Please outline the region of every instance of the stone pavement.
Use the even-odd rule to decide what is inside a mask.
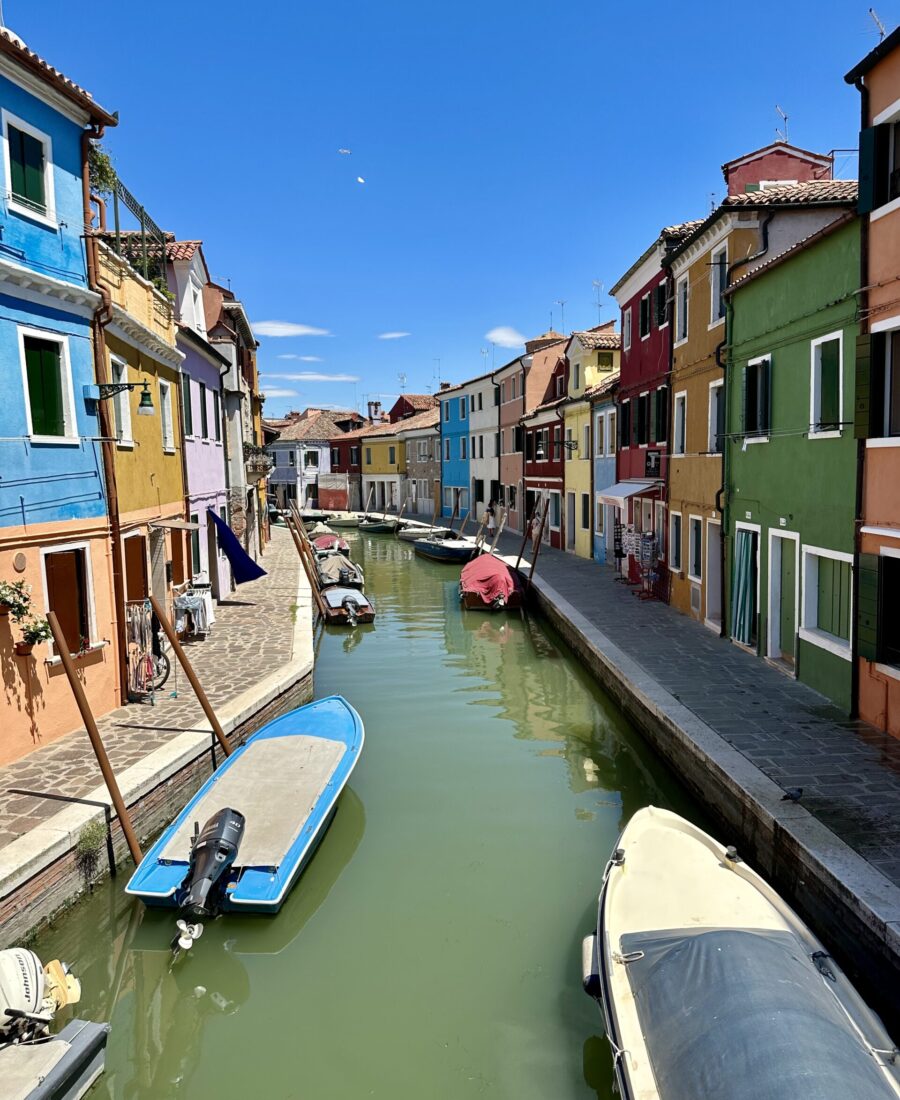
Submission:
[[[848,720],[828,699],[661,602],[639,600],[630,586],[616,580],[611,568],[544,546],[539,554],[536,576],[541,577],[672,695],[782,788],[803,787],[802,806],[894,883],[900,886],[900,741],[861,722]],[[505,554],[518,554],[521,536],[503,534],[499,548]]]
[[[206,640],[187,643],[184,648],[216,711],[291,660],[301,563],[287,529],[275,527],[262,561],[268,576],[241,586],[216,606],[216,622]],[[0,768],[0,849],[65,808],[61,802],[6,793],[11,787],[83,797],[103,781],[86,733],[83,729],[36,750],[15,763]],[[149,701],[120,707],[97,720],[114,771],[119,774],[187,730],[204,728],[205,717],[175,656],[170,654],[173,672],[152,706]]]

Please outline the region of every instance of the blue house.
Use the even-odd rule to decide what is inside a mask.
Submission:
[[[456,511],[457,517],[462,517],[470,507],[470,396],[465,383],[439,391],[442,494],[441,517],[449,517]]]
[[[591,418],[593,477],[593,556],[596,561],[605,564],[613,564],[613,530],[615,519],[615,507],[602,499],[601,494],[616,483],[616,451],[617,441],[615,404],[619,381],[618,373],[585,393],[591,403]]]
[[[112,618],[109,533],[97,404],[85,399],[84,388],[95,383],[91,322],[101,298],[88,287],[85,250],[84,179],[88,129],[117,123],[83,90],[31,51],[7,29],[0,29],[0,125],[2,129],[0,208],[0,536],[0,581],[22,581],[31,586],[32,614],[41,619],[51,609],[57,615],[70,651],[78,656],[87,697],[98,714],[116,702],[116,659]],[[14,643],[22,641],[22,625],[8,617],[0,619],[0,658],[13,673],[5,678],[6,704],[1,758],[11,760],[81,724],[51,644],[37,644],[30,655],[14,654]]]

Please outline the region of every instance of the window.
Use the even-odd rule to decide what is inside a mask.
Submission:
[[[590,459],[591,452],[590,449],[590,424],[588,421],[583,427],[583,433],[581,453],[581,459]]]
[[[466,460],[468,456],[468,437],[463,435],[460,439],[460,459]]]
[[[666,284],[664,280],[654,288],[654,307],[655,321],[658,328],[662,328],[666,326],[668,322],[667,311],[667,299]]]
[[[412,456],[412,446],[413,446],[411,441],[406,441],[404,450],[406,462],[410,463]]]
[[[637,418],[636,432],[637,438],[637,443],[642,446],[646,446],[649,441],[649,393],[645,393],[638,396],[636,404]]]
[[[674,571],[680,571],[682,567],[682,519],[681,514],[672,511],[669,518],[669,566]]]
[[[360,454],[360,450],[359,446],[350,446],[350,464],[359,466]]]
[[[20,328],[20,355],[25,393],[28,429],[30,436],[46,439],[76,439],[72,385],[68,356],[68,345],[65,338],[55,339],[44,333]]]
[[[580,363],[576,362],[573,366],[573,386],[574,390],[580,389],[580,376],[581,378],[580,369]]]
[[[319,452],[315,449],[310,449],[303,452],[304,469],[318,469],[319,463]]]
[[[478,398],[478,409],[480,412],[483,408],[483,394],[480,390],[477,396]]]
[[[191,540],[192,570],[193,577],[201,571],[202,565],[200,553],[200,540],[199,519],[197,514],[190,514],[190,523],[199,525],[197,529],[190,532]]]
[[[509,509],[514,510],[516,509],[516,486],[512,485],[507,487],[507,497]]]
[[[880,556],[872,554],[861,554],[859,558],[859,604],[858,621],[859,655],[865,659],[900,668],[900,619],[895,610],[900,604],[900,558],[884,551]]]
[[[581,526],[583,530],[590,531],[591,518],[590,495],[587,493],[581,493]]]
[[[446,462],[450,462],[450,438],[444,440],[444,459]]]
[[[213,415],[213,428],[214,438],[217,442],[221,442],[221,421],[220,398],[218,391],[212,391]]]
[[[561,513],[560,493],[556,491],[551,491],[549,495],[550,513],[549,520],[551,528],[560,529]]]
[[[500,384],[501,398],[502,403],[505,403],[507,400],[507,383],[504,379]]]
[[[124,390],[113,397],[113,404],[116,438],[119,443],[127,445],[132,443],[132,430],[130,400],[130,391]],[[128,366],[124,360],[111,356],[111,379],[114,384],[123,384],[128,382]]]
[[[75,655],[91,645],[93,633],[92,581],[87,546],[67,547],[62,547],[42,555],[43,568],[46,585],[47,610],[55,613],[70,653]]]
[[[174,429],[172,416],[171,385],[167,381],[159,380],[160,419],[163,451],[173,452],[175,448]]]
[[[623,347],[626,351],[630,349],[632,341],[632,315],[631,306],[623,310],[622,317]]]
[[[668,440],[669,392],[668,386],[660,386],[655,393],[655,440],[659,443],[664,443]]]
[[[449,512],[453,509],[453,490],[450,486],[443,489],[443,509]]]
[[[724,385],[722,380],[709,385],[708,442],[707,450],[711,453],[722,453],[724,449],[724,422],[725,418],[724,397]]]
[[[553,460],[558,462],[561,458],[562,436],[562,427],[558,425],[553,427]]]
[[[5,162],[10,209],[46,224],[54,225],[54,214],[52,144],[49,136],[3,110],[2,114],[5,145]]]
[[[838,332],[811,341],[811,383],[810,398],[811,410],[810,435],[832,434],[841,430],[842,418],[842,333]]]
[[[742,427],[745,436],[756,437],[765,437],[770,429],[771,375],[771,357],[762,357],[750,361],[743,371],[742,404],[743,408]]]
[[[473,497],[476,502],[485,502],[484,491],[484,481],[481,479],[475,479],[473,486]]]
[[[655,511],[655,531],[657,542],[658,554],[660,558],[665,558],[664,548],[665,532],[665,519],[666,507],[664,502],[656,501],[654,505]]]
[[[711,290],[711,313],[710,320],[711,326],[718,323],[725,318],[725,307],[724,292],[726,288],[727,272],[727,249],[725,245],[713,252],[711,258],[710,282]]]
[[[689,578],[699,582],[702,578],[702,519],[692,515],[689,519],[689,553],[688,574]]]
[[[604,529],[605,506],[600,494],[596,494],[595,499],[595,522],[594,530],[596,535],[603,536]]]
[[[524,428],[520,425],[515,425],[513,428],[512,449],[513,453],[522,453],[524,446]]]
[[[605,452],[605,416],[599,413],[595,418],[595,456],[602,457]]]
[[[514,374],[510,381],[511,389],[511,398],[515,399],[517,395],[517,378]]]
[[[639,308],[639,333],[642,340],[647,338],[650,334],[651,322],[651,295],[649,292],[641,297]]]
[[[340,447],[330,447],[330,461],[332,469],[336,469],[341,464]]]
[[[295,467],[296,461],[296,453],[292,448],[288,452],[288,463],[290,467]]]
[[[484,436],[480,435],[478,438],[479,442],[479,458],[484,458]],[[499,454],[499,447],[498,452]]]
[[[496,406],[500,404],[501,400],[501,393],[500,388],[495,385],[493,389],[493,404]]]
[[[802,550],[803,569],[802,578],[803,584],[800,638],[850,660],[850,632],[852,572],[852,555],[803,545]]]
[[[675,294],[676,304],[676,320],[675,343],[685,342],[688,336],[688,278],[686,274],[677,281]]]
[[[388,462],[390,466],[396,464],[396,446],[389,446],[388,451]]]
[[[202,381],[199,386],[200,424],[201,422],[201,439],[209,439],[208,422],[207,393],[207,388]]]
[[[860,135],[859,164],[860,191],[858,213],[868,213],[900,197],[900,119],[895,117],[879,125],[863,130]]]
[[[626,448],[631,446],[631,402],[627,400],[622,403],[620,413],[620,448]]]
[[[467,415],[467,397],[464,396],[459,398],[459,415],[460,419],[465,419]]]
[[[565,379],[563,374],[558,374],[555,380],[555,389],[557,397],[563,396],[565,391]]]
[[[686,406],[687,394],[683,392],[675,395],[673,454],[682,455],[686,453]]]
[[[365,464],[368,466],[372,464],[372,453],[370,447],[365,447]],[[449,447],[449,440],[448,445]]]
[[[190,377],[186,375],[182,375],[181,380],[181,386],[184,426],[184,430],[185,436],[193,436],[194,432],[193,425],[192,390]],[[114,382],[115,380],[115,367],[113,367]]]
[[[429,441],[426,439],[421,439],[417,441],[417,456],[419,461],[426,461],[430,458],[429,449]]]
[[[614,455],[616,450],[616,437],[617,415],[614,409],[609,414],[608,419],[607,442],[607,455]]]
[[[450,416],[450,404],[449,400],[444,403],[444,420],[449,422]]]

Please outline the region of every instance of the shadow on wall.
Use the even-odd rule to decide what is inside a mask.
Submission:
[[[14,653],[14,644],[18,639],[12,621],[9,617],[1,617],[0,622],[0,674],[2,678],[5,703],[10,708],[14,707],[19,713],[27,718],[29,732],[33,744],[38,745],[41,741],[38,727],[38,714],[46,708],[42,686],[37,673],[37,663],[34,656],[19,656]]]

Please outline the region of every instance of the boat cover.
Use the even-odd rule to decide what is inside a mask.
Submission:
[[[489,554],[483,554],[464,566],[461,573],[461,587],[463,591],[477,593],[486,604],[491,604],[500,599],[507,603],[510,596],[519,586],[514,571],[502,561]]]
[[[641,954],[625,963],[660,1096],[670,1100],[726,1097],[730,1100],[783,1100],[790,1097],[818,1100],[896,1100],[896,1095],[841,1007],[830,986],[793,935],[785,931],[728,929],[678,929],[625,934],[621,938],[621,955]]]
[[[336,553],[326,557],[319,558],[316,564],[320,576],[325,583],[358,583],[360,579],[358,568],[342,554]]]
[[[348,549],[349,545],[346,541],[335,534],[318,536],[313,539],[313,544],[316,549],[321,551],[333,549]]]

